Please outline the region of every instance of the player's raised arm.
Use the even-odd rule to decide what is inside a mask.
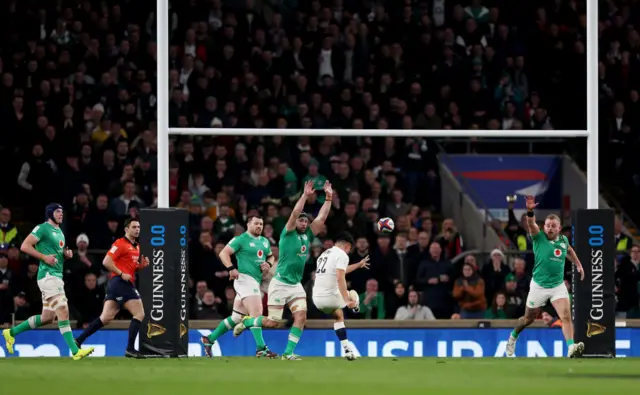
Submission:
[[[303,210],[308,197],[312,195],[314,191],[313,181],[307,181],[304,186],[303,191],[299,199],[295,205],[285,226],[286,231],[290,232],[296,229],[296,222]]]
[[[326,198],[324,203],[319,211],[318,215],[310,225],[311,230],[315,236],[321,231],[327,218],[332,206],[332,200],[333,194],[332,187],[329,181],[325,181],[324,190]]]
[[[539,226],[537,225],[534,213],[534,209],[539,205],[535,202],[535,198],[532,196],[527,196],[525,204],[527,211],[527,222],[529,233],[532,237],[536,235],[540,232]]]

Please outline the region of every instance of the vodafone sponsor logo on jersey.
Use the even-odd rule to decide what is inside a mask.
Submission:
[[[562,251],[561,250],[556,248],[554,251],[554,255],[557,257],[560,257],[562,255]]]
[[[259,258],[263,258],[264,254],[263,250],[259,249],[258,251],[257,249],[257,257]]]

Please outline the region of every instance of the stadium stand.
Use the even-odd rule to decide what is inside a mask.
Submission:
[[[586,128],[584,1],[392,1],[199,0],[173,3],[170,18],[170,126],[219,128],[472,129],[582,129]],[[66,207],[66,241],[77,251],[64,272],[74,319],[83,324],[100,314],[106,279],[101,263],[104,251],[121,233],[125,216],[138,216],[140,208],[156,206],[156,55],[153,1],[4,1],[0,15],[0,161],[4,180],[0,198],[0,325],[24,319],[40,309],[40,296],[34,277],[38,265],[19,253],[20,242],[41,219],[44,205],[56,200]],[[353,262],[370,253],[372,270],[353,272],[348,279],[364,303],[359,319],[512,318],[521,315],[530,277],[529,255],[517,249],[524,231],[512,222],[506,232],[507,249],[492,249],[459,258],[464,249],[476,247],[463,242],[464,230],[442,213],[437,141],[419,138],[315,138],[204,137],[171,139],[170,204],[190,211],[190,265],[193,319],[213,319],[227,316],[235,293],[216,254],[233,235],[241,233],[247,216],[258,211],[266,218],[265,236],[275,244],[303,180],[331,181],[338,196],[325,231],[313,247],[312,259],[331,245],[330,236],[346,229],[358,239]],[[639,7],[610,0],[603,8],[600,77],[602,161],[619,190],[638,190],[638,92],[639,36],[633,24]],[[639,317],[638,296],[640,249],[630,242],[620,251],[619,314]],[[398,229],[394,237],[376,235],[373,225],[379,216],[392,216]],[[486,290],[475,297],[460,296],[456,285],[465,280]],[[305,209],[313,214],[324,199],[320,193]],[[313,265],[309,265],[307,288],[313,280]],[[510,152],[512,145],[501,143],[502,152]]]

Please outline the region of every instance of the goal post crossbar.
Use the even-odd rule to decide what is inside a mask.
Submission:
[[[563,138],[588,137],[589,133],[583,130],[445,130],[427,130],[405,129],[396,130],[386,129],[263,129],[241,128],[169,128],[168,135],[232,136],[278,136],[341,137],[416,137],[487,138]]]

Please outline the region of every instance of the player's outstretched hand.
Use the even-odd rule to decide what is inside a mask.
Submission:
[[[359,269],[365,268],[363,269],[369,269],[370,267],[370,262],[369,264],[370,258],[371,257],[367,256],[363,259],[357,264]]]
[[[313,195],[315,192],[314,181],[310,181],[312,180],[305,182],[303,193],[306,197]]]
[[[527,196],[526,199],[525,203],[526,209],[530,211],[537,207],[539,203],[537,203],[535,202],[535,198],[532,196]]]
[[[73,256],[73,252],[72,250],[67,248],[64,252],[64,255],[66,259],[71,259]]]
[[[267,263],[265,262],[260,265],[260,267],[262,272],[264,273],[268,271],[270,271],[269,270],[271,266]]]
[[[332,197],[333,191],[331,183],[328,181],[326,181],[323,188],[325,193],[326,200],[332,200]]]
[[[49,265],[54,265],[58,262],[54,255],[45,255],[43,259],[44,262]]]
[[[128,274],[124,273],[121,276],[122,279],[126,281],[130,281],[129,282],[132,280],[132,276]]]
[[[229,271],[229,276],[230,280],[234,280],[238,278],[239,277],[239,273],[237,269],[234,269]]]

